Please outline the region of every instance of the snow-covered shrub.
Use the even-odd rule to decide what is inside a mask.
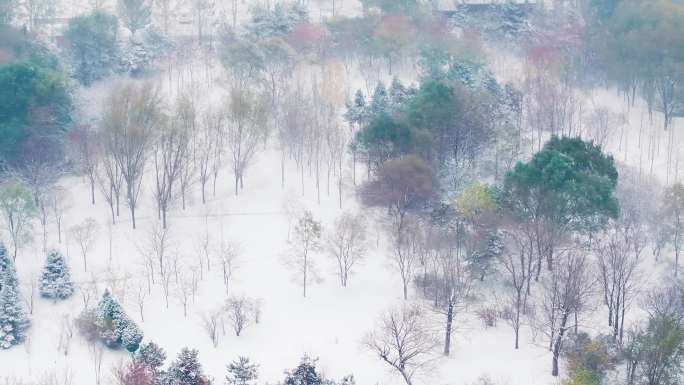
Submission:
[[[129,74],[134,77],[143,75],[148,71],[153,70],[159,59],[169,52],[172,46],[168,39],[154,29],[147,29],[141,33],[131,37],[129,40],[122,44],[121,51],[121,56],[120,71]]]
[[[40,284],[39,288],[41,296],[46,298],[61,299],[65,299],[69,297],[73,294],[74,290],[70,275],[70,270],[63,255],[56,251],[52,251],[47,255],[45,266],[40,280]]]

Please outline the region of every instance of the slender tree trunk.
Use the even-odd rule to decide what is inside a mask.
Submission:
[[[95,205],[95,180],[92,178],[90,178],[90,184],[91,200],[91,204],[94,205]]]
[[[135,205],[130,205],[130,210],[131,214],[132,224],[133,229],[136,229],[136,225],[135,210]]]
[[[560,327],[559,328],[559,332],[555,339],[553,347],[552,376],[557,377],[559,374],[559,359],[562,346],[562,342],[566,328],[565,328],[569,314],[566,310],[561,319]]]
[[[452,330],[453,318],[454,307],[452,301],[449,301],[447,312],[446,328],[445,332],[444,355],[449,357],[450,351],[450,347]]]

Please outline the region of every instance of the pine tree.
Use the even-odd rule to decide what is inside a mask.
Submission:
[[[183,348],[176,359],[171,365],[166,375],[166,379],[165,383],[169,385],[204,385],[209,384],[209,382],[202,372],[202,367],[198,360],[198,351],[194,349]]]
[[[255,384],[258,377],[258,364],[252,364],[247,357],[240,356],[238,359],[227,366],[226,385],[248,385]]]
[[[61,299],[66,299],[72,295],[74,291],[73,284],[71,280],[69,268],[62,254],[56,251],[51,251],[47,257],[45,267],[41,277],[39,290],[41,295],[46,298]]]
[[[313,359],[307,355],[304,355],[299,365],[292,372],[286,372],[286,377],[283,383],[285,385],[321,385],[325,383],[324,377],[316,371],[316,367],[317,359]]]
[[[152,341],[147,343],[140,346],[140,347],[134,356],[135,361],[144,365],[156,373],[159,373],[162,366],[163,366],[167,356],[163,348],[160,347]]]
[[[7,349],[24,341],[25,337],[25,332],[30,324],[30,322],[24,309],[20,298],[17,278],[13,263],[8,259],[3,258],[1,262],[5,265],[0,273],[0,281],[2,288],[0,291],[0,349]]]

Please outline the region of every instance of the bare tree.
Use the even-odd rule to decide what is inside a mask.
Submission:
[[[367,243],[364,218],[358,214],[344,213],[341,217],[336,220],[333,231],[327,235],[327,248],[330,254],[337,263],[337,272],[342,286],[346,287],[353,268],[363,261],[367,247]]]
[[[168,256],[171,245],[171,231],[170,227],[164,227],[158,222],[154,222],[148,232],[143,244],[137,246],[138,250],[145,258],[151,281],[154,282],[154,275],[155,265],[157,266],[160,276],[162,276],[166,270],[170,270],[167,263],[166,258]]]
[[[401,375],[406,385],[413,385],[414,378],[426,370],[434,359],[433,350],[438,346],[438,342],[427,326],[423,312],[417,305],[406,305],[402,308],[390,310],[382,316],[376,329],[366,336],[364,344],[371,352],[378,355],[380,359]]]
[[[202,322],[205,330],[208,334],[211,340],[214,347],[217,347],[219,343],[219,329],[221,318],[223,311],[221,310],[215,310],[207,313],[202,316]]]
[[[205,151],[205,148],[199,145],[197,138],[199,134],[197,126],[197,114],[195,106],[191,99],[185,98],[180,101],[176,112],[176,121],[181,127],[181,131],[186,132],[189,136],[188,150],[184,152],[179,175],[179,185],[181,200],[181,206],[184,211],[186,207],[187,195],[192,184],[194,183],[197,171],[199,153]]]
[[[55,223],[57,227],[58,241],[60,244],[62,241],[62,225],[64,213],[69,204],[68,201],[69,201],[68,194],[64,188],[60,186],[57,186],[52,193],[50,201],[51,209]]]
[[[598,241],[596,246],[599,280],[602,290],[604,303],[608,311],[608,324],[613,330],[613,335],[621,344],[624,332],[624,319],[626,308],[631,300],[635,290],[636,271],[640,253],[632,254],[632,246],[628,234],[622,234],[618,231],[611,231],[606,235],[606,239]]]
[[[227,242],[219,246],[219,247],[215,254],[219,264],[221,265],[223,281],[227,292],[228,294],[230,281],[233,274],[237,267],[237,261],[240,255],[240,250],[239,246],[231,242]]]
[[[119,212],[121,191],[124,182],[123,175],[120,170],[115,158],[110,153],[102,155],[96,176],[97,186],[104,197],[110,208],[112,220],[112,224],[116,224],[116,219],[119,215]]]
[[[102,381],[102,364],[104,353],[104,345],[96,341],[91,341],[88,345],[89,352],[94,371],[95,377],[95,384],[100,385]]]
[[[198,177],[201,189],[202,203],[206,204],[206,186],[212,175],[212,163],[216,151],[216,147],[222,144],[216,140],[221,137],[224,130],[223,125],[225,121],[224,115],[219,112],[210,110],[202,114],[200,128],[195,138],[195,145],[198,150],[196,154]]]
[[[141,319],[141,322],[144,322],[144,310],[145,302],[147,298],[149,293],[148,289],[143,281],[138,281],[136,284],[135,292],[133,293],[135,302],[138,308]]]
[[[305,210],[303,214],[299,219],[294,232],[294,236],[289,243],[290,250],[286,262],[296,273],[302,284],[303,296],[306,297],[308,281],[313,277],[316,277],[315,264],[313,258],[313,254],[317,252],[320,248],[321,228],[321,224],[313,218],[312,213]]]
[[[421,225],[418,219],[412,216],[401,217],[402,225],[392,224],[392,230],[390,233],[391,239],[391,252],[389,255],[393,267],[399,272],[402,282],[403,296],[404,300],[408,300],[408,289],[420,260],[421,254],[422,231],[420,229]],[[394,229],[400,229],[396,233]]]
[[[175,293],[177,298],[181,303],[183,307],[183,313],[184,317],[187,317],[187,312],[189,303],[193,293],[194,287],[194,283],[185,267],[175,268],[178,275]]]
[[[158,88],[147,85],[138,86],[127,85],[114,91],[110,96],[102,118],[103,138],[103,145],[107,154],[113,157],[117,165],[125,183],[126,202],[130,210],[133,228],[136,228],[135,216],[148,150],[152,143],[154,130],[158,125],[160,113],[160,100]]]
[[[80,125],[69,131],[69,141],[71,152],[78,170],[87,178],[90,185],[90,192],[91,204],[95,205],[95,185],[101,151],[99,140],[97,135],[93,128],[87,125]]]
[[[243,296],[232,296],[228,298],[226,305],[226,315],[232,326],[236,336],[240,336],[241,332],[249,325],[252,318],[250,314],[253,308],[252,300]]]
[[[590,265],[586,254],[579,250],[567,250],[554,264],[551,275],[545,285],[544,298],[544,310],[545,316],[548,321],[547,325],[551,339],[550,347],[553,354],[552,367],[552,376],[558,376],[559,370],[558,364],[567,331],[572,328],[577,328],[579,315],[586,310],[586,305],[591,297],[594,282],[590,269]],[[574,322],[570,319],[574,316]]]
[[[62,352],[66,357],[70,350],[71,341],[73,337],[74,331],[74,322],[70,319],[69,315],[63,315],[60,326],[60,333],[58,345],[58,351]]]
[[[258,145],[264,138],[267,133],[266,128],[268,120],[267,110],[268,104],[262,96],[255,94],[247,89],[234,88],[231,92],[229,103],[229,124],[227,125],[226,142],[231,155],[235,182],[235,194],[238,195],[239,188],[243,188],[243,182],[244,172],[249,165],[256,153]]]
[[[167,227],[167,212],[175,197],[174,185],[180,177],[190,149],[190,136],[192,127],[186,123],[187,109],[194,108],[187,105],[191,102],[187,99],[181,98],[178,103],[176,116],[172,117],[163,124],[159,125],[158,135],[153,145],[153,157],[155,169],[155,195],[158,211],[161,217],[162,227]]]
[[[70,232],[77,243],[80,249],[85,271],[87,271],[87,256],[96,238],[99,226],[93,218],[87,218],[81,223],[71,227]]]
[[[513,231],[507,234],[508,245],[509,251],[501,254],[500,261],[506,273],[507,283],[510,287],[507,291],[505,300],[506,304],[504,311],[504,319],[510,324],[514,331],[515,335],[515,349],[519,349],[519,332],[521,324],[521,314],[524,310],[525,304],[526,287],[531,279],[531,261],[533,257],[533,249],[524,233]]]
[[[26,241],[30,239],[31,221],[35,216],[37,212],[34,200],[29,190],[18,180],[11,180],[4,183],[0,188],[0,211],[4,217],[6,227],[12,240],[13,250],[13,260],[16,260],[17,254],[19,249]]]

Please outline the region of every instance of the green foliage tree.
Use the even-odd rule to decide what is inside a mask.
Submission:
[[[75,17],[70,20],[64,35],[69,44],[68,48],[74,71],[74,77],[84,85],[88,85],[107,76],[114,70],[119,58],[119,50],[117,39],[118,21],[116,17],[97,9],[91,14]]]
[[[603,227],[609,218],[617,218],[619,209],[618,202],[613,195],[617,182],[618,174],[612,157],[603,154],[600,147],[577,138],[557,137],[553,136],[545,145],[528,163],[518,162],[512,171],[508,172],[504,181],[503,197],[504,203],[511,212],[524,222],[532,233],[538,258],[537,271],[538,277],[542,258],[546,259],[551,269],[555,249],[559,242],[571,232],[589,232]]]
[[[71,98],[65,80],[59,72],[31,62],[22,61],[0,66],[0,155],[7,164],[14,165],[31,149],[25,146],[30,138],[47,137],[61,137],[70,120],[71,105]],[[57,141],[52,141],[49,146],[59,146]]]

